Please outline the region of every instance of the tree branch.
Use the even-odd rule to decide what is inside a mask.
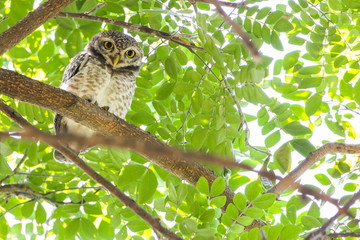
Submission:
[[[140,217],[146,221],[154,230],[158,231],[168,238],[171,239],[182,239],[174,233],[169,230],[161,225],[160,220],[153,217],[142,208],[133,200],[127,196],[119,189],[110,182],[95,171],[82,160],[75,154],[70,150],[62,145],[59,140],[54,137],[53,138],[33,126],[28,122],[19,114],[1,101],[0,102],[0,110],[16,122],[25,129],[25,137],[31,138],[42,141],[53,147],[58,150],[74,163],[90,177],[95,181],[101,185],[111,193],[115,197],[120,200],[123,204],[131,209],[135,213]],[[30,190],[30,196],[34,195],[37,196],[35,192],[26,185],[22,185],[20,186],[26,188],[20,192],[28,194]]]
[[[279,195],[283,192],[288,188],[292,186],[290,185],[295,182],[300,176],[317,162],[327,154],[339,153],[352,154],[360,154],[360,144],[351,144],[339,143],[333,142],[335,143],[328,143],[320,147],[309,154],[308,157],[284,178],[272,188],[268,190],[268,193],[274,193]]]
[[[43,138],[46,137],[48,141],[55,141],[68,144],[76,144],[80,142],[87,145],[98,145],[118,147],[127,148],[132,150],[135,152],[143,152],[154,153],[154,154],[163,150],[161,146],[155,145],[149,142],[139,142],[136,138],[128,137],[115,137],[95,136],[87,138],[69,135],[57,135],[55,136],[43,133]],[[201,161],[225,167],[239,168],[256,173],[260,176],[273,180],[282,180],[282,178],[264,170],[257,170],[245,164],[236,162],[228,159],[207,154],[195,152],[183,152],[174,148],[169,147],[167,154],[171,156],[177,156],[195,161],[201,160]],[[323,193],[295,182],[296,183],[289,183],[292,187],[296,189],[304,195],[309,195],[315,197],[315,199],[328,202],[339,208],[338,200],[334,199]],[[25,138],[32,138],[31,134],[24,132],[18,132],[14,133],[6,132],[0,132],[0,138],[18,137]],[[1,101],[0,103],[0,110],[1,108]]]
[[[254,60],[254,62],[260,62],[261,60],[261,55],[256,47],[253,43],[248,35],[240,26],[240,25],[231,19],[222,8],[220,3],[216,0],[206,0],[207,3],[210,3],[214,5],[219,14],[223,16],[224,20],[230,24],[231,25],[234,32],[239,35],[242,40],[252,55]]]
[[[56,17],[60,17],[75,18],[84,19],[99,22],[110,24],[123,28],[124,28],[131,32],[140,32],[155,36],[178,44],[190,49],[195,49],[200,51],[204,51],[204,49],[200,47],[195,46],[194,44],[188,41],[182,39],[170,33],[161,31],[154,29],[150,28],[146,26],[120,21],[114,19],[103,17],[95,16],[84,13],[59,12]]]
[[[334,224],[335,220],[342,216],[343,215],[349,215],[348,212],[349,208],[357,201],[360,199],[360,191],[359,191],[343,206],[345,207],[340,208],[337,213],[326,222],[318,229],[306,237],[305,240],[314,240],[323,239],[324,236],[326,236],[326,231]]]
[[[325,239],[342,238],[349,237],[349,238],[351,237],[360,239],[360,232],[344,232],[342,233],[336,233],[328,234],[324,237]]]
[[[57,15],[57,13],[73,1],[74,0],[64,0],[60,1],[56,0],[48,0],[26,16],[18,22],[13,26],[1,34],[0,35],[0,55],[1,55],[14,46],[48,20],[52,18]]]
[[[236,8],[243,6],[247,5],[246,4],[246,1],[239,2],[235,2],[221,1],[218,0],[219,5],[227,7],[231,7]],[[197,2],[201,2],[206,3],[213,4],[213,1],[209,0],[194,0]]]
[[[204,176],[210,184],[218,177],[209,169],[197,162],[180,155],[168,155],[172,148],[149,133],[141,129],[90,103],[85,100],[65,91],[26,77],[10,70],[0,69],[0,93],[16,99],[37,105],[54,111],[72,119],[77,122],[105,135],[105,136],[133,138],[140,144],[151,144],[159,147],[162,151],[153,152],[139,151],[138,153],[144,156],[157,165],[191,184],[195,185],[200,177]],[[227,198],[227,203],[231,202],[234,195],[235,194],[228,186],[224,193]]]
[[[11,194],[32,199],[42,199],[54,205],[75,204],[85,203],[83,202],[85,201],[79,202],[67,202],[57,201],[54,199],[47,197],[48,193],[43,194],[36,191],[32,189],[26,184],[6,184],[8,185],[4,185],[0,186],[0,194]]]

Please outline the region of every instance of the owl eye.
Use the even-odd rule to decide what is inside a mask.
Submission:
[[[114,48],[114,44],[112,42],[106,41],[103,43],[104,48],[108,50],[109,50]]]
[[[135,51],[131,50],[128,50],[124,53],[128,56],[126,57],[132,58],[136,55]]]

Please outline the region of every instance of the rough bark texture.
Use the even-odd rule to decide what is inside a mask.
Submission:
[[[140,142],[150,143],[159,146],[160,151],[154,153],[145,151],[139,153],[155,164],[184,180],[192,184],[195,184],[202,175],[211,183],[218,177],[209,169],[197,162],[189,159],[184,158],[175,154],[171,147],[166,144],[149,133],[127,122],[76,96],[70,93],[34,80],[9,70],[0,69],[0,93],[16,99],[43,107],[56,112],[84,125],[107,136],[119,136],[135,138]],[[231,202],[234,195],[233,191],[227,187],[224,194],[227,198],[227,203]]]
[[[14,46],[19,42],[30,34],[49,19],[50,19],[57,15],[57,13],[73,1],[74,0],[48,0],[26,16],[6,31],[0,34],[0,55],[1,55]]]

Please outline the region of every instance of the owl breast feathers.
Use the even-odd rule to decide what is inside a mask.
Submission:
[[[106,109],[120,118],[124,118],[131,104],[135,87],[135,80],[140,68],[143,55],[142,51],[135,39],[121,32],[111,30],[99,33],[93,36],[84,51],[75,56],[65,70],[60,88],[70,92],[95,104]],[[68,134],[86,137],[93,136],[96,132],[66,117],[56,114],[54,121],[56,134]],[[66,146],[77,154],[84,152],[94,146],[89,146],[79,143]],[[55,150],[54,154],[55,160],[69,162],[69,160],[59,152]]]

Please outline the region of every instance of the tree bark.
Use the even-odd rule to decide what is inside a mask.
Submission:
[[[0,69],[0,93],[16,99],[43,107],[56,112],[107,136],[117,136],[134,138],[145,144],[148,143],[159,147],[159,151],[155,152],[139,151],[138,153],[149,159],[153,163],[188,182],[195,185],[200,177],[204,176],[210,184],[217,178],[216,174],[196,161],[182,157],[175,153],[172,148],[149,133],[132,124],[125,121],[89,102],[70,93],[60,89],[29,78],[10,70]],[[234,195],[235,194],[228,186],[224,193],[227,198],[227,203],[231,202]]]
[[[58,14],[58,12],[64,8],[74,0],[48,0],[26,16],[13,26],[1,34],[0,35],[0,55],[1,55],[11,48],[13,47],[23,39],[34,31],[40,26],[46,22],[47,20],[52,18]]]

